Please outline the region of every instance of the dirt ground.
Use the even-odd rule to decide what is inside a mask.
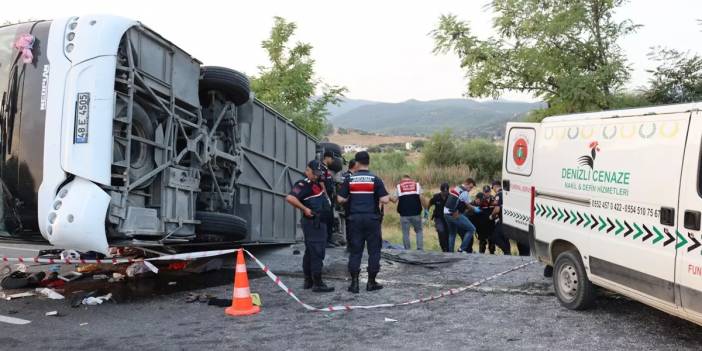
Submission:
[[[700,327],[625,298],[609,293],[602,293],[594,309],[581,312],[569,311],[559,305],[553,293],[550,279],[544,278],[540,264],[533,264],[489,282],[471,291],[418,305],[346,312],[308,312],[278,288],[248,261],[251,289],[261,295],[263,306],[259,315],[237,318],[226,316],[222,308],[196,302],[185,303],[186,291],[179,291],[178,286],[193,289],[185,281],[179,282],[174,291],[163,291],[96,306],[70,307],[66,301],[31,298],[0,302],[0,315],[32,320],[28,325],[0,324],[0,344],[3,350],[66,349],[137,349],[142,350],[183,349],[302,350],[390,350],[395,349],[416,350],[699,350],[702,346]],[[346,255],[343,249],[329,250],[326,265],[328,283],[336,287],[335,293],[317,294],[301,289],[299,246],[258,250],[254,253],[297,292],[302,300],[315,306],[343,304],[356,305],[401,302],[470,284],[480,279],[530,261],[529,257],[497,256],[390,251],[385,252],[380,277],[386,289],[356,295],[346,292]],[[231,296],[230,270],[208,281],[215,286],[194,291],[225,298]],[[62,317],[46,317],[44,313],[56,309]]]

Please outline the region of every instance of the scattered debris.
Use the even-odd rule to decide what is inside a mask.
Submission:
[[[128,277],[132,277],[149,272],[158,273],[158,268],[151,263],[147,261],[142,261],[131,264],[126,270],[126,274]]]
[[[65,281],[65,282],[69,282],[80,278],[82,275],[81,273],[74,271],[61,275],[59,275],[58,278]]]
[[[4,265],[0,268],[0,277],[3,277],[11,273],[12,272],[12,268],[8,264]]]
[[[190,262],[184,269],[185,272],[194,273],[203,273],[211,271],[220,270],[223,265],[223,260],[220,258],[215,258],[208,260],[198,260]]]
[[[169,286],[173,286],[177,285],[177,282],[173,281],[168,283]]]
[[[23,293],[18,293],[9,295],[5,295],[5,299],[7,300],[11,300],[21,298],[35,296],[35,294],[30,292],[21,292]]]
[[[79,326],[84,326],[88,325],[88,323],[80,323]]]
[[[17,325],[23,325],[31,323],[31,321],[18,318],[0,315],[0,322],[2,322]]]
[[[17,270],[4,277],[0,282],[0,286],[4,289],[19,289],[38,286],[40,281],[42,281],[46,275],[44,272],[40,272],[30,273],[24,272]]]
[[[92,276],[93,280],[102,280],[109,279],[109,276],[104,274],[96,274]]]
[[[81,306],[84,299],[85,299],[92,296],[98,292],[96,291],[92,291],[88,292],[80,292],[73,295],[70,302],[71,307],[76,308]]]
[[[215,299],[213,295],[206,294],[204,293],[200,294],[196,293],[189,293],[187,297],[186,298],[186,303],[190,303],[198,301],[202,303],[207,303],[213,299]]]
[[[125,276],[126,275],[119,273],[115,272],[112,274],[112,278],[109,279],[108,282],[118,282],[124,280]]]
[[[262,306],[261,301],[260,295],[257,293],[253,293],[249,294],[251,295],[253,305],[258,306]]]
[[[86,298],[82,300],[82,304],[85,305],[97,305],[102,304],[102,303],[111,299],[112,295],[111,293],[107,293],[109,294],[97,297],[93,297],[91,296]]]
[[[384,322],[389,322],[393,323],[394,322],[398,322],[398,320],[393,319],[386,317],[384,318]]]
[[[77,272],[82,273],[90,273],[99,271],[102,269],[100,265],[92,263],[93,264],[88,264],[78,265],[76,269]]]
[[[61,265],[59,264],[49,265],[49,272],[52,273],[59,273],[61,268]]]
[[[28,271],[28,267],[23,263],[17,263],[19,264],[15,264],[15,271],[18,271],[23,273],[27,273]]]
[[[50,272],[48,276],[43,280],[39,283],[39,286],[53,288],[63,288],[65,285],[66,281],[63,280],[59,278],[59,276],[57,272]]]
[[[208,301],[208,305],[212,306],[221,307],[228,307],[232,305],[232,303],[231,299],[212,298]]]
[[[58,311],[49,311],[51,312],[47,312],[46,311],[45,316],[59,316],[59,315]]]
[[[81,257],[79,253],[75,250],[70,249],[72,250],[65,250],[60,253],[60,257],[62,261],[66,261],[67,259],[72,260],[80,260]]]
[[[64,296],[60,294],[49,288],[38,288],[37,287],[36,292],[49,298],[52,299],[58,300],[59,299],[64,299]]]

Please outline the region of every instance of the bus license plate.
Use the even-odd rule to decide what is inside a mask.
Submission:
[[[88,143],[89,110],[90,104],[90,93],[78,93],[77,97],[75,117],[74,144]]]

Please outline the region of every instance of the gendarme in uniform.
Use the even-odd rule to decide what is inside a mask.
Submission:
[[[333,288],[327,287],[322,280],[322,270],[327,238],[327,228],[324,219],[331,209],[330,202],[327,196],[324,185],[320,182],[322,166],[318,160],[309,161],[306,171],[307,178],[297,181],[288,195],[287,201],[292,205],[302,211],[301,224],[304,235],[305,251],[303,258],[303,271],[305,278],[305,289],[311,288],[316,292],[326,292],[333,291]]]
[[[364,246],[367,246],[368,258],[368,282],[366,287],[368,291],[377,290],[382,288],[375,280],[380,268],[381,230],[381,217],[379,207],[380,203],[387,203],[389,197],[382,180],[367,169],[369,162],[369,156],[367,152],[358,152],[355,159],[360,169],[353,174],[346,177],[338,195],[340,202],[346,202],[348,210],[347,225],[349,240],[349,256],[348,269],[352,279],[351,285],[348,290],[354,293],[358,293],[358,279]]]

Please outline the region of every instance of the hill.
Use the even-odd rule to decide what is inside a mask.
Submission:
[[[329,121],[336,127],[352,128],[375,133],[381,133],[391,135],[429,135],[435,132],[450,129],[459,135],[470,136],[487,136],[502,135],[504,128],[504,122],[517,120],[533,109],[544,107],[542,103],[532,103],[496,100],[483,102],[467,99],[444,99],[429,101],[410,100],[400,103],[364,102],[345,112],[330,115]]]

